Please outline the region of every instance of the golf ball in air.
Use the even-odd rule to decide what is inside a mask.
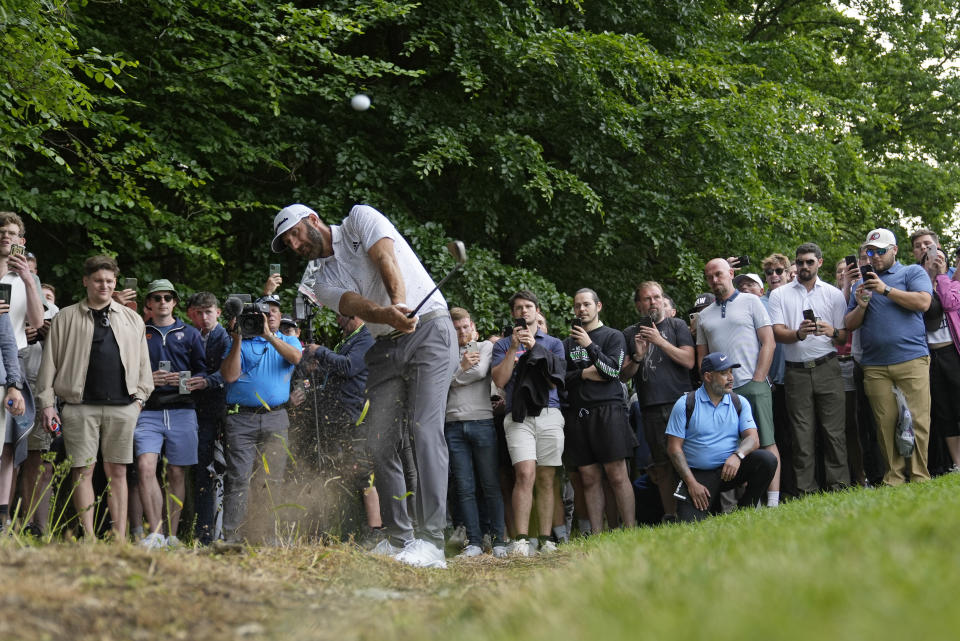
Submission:
[[[370,98],[365,94],[355,94],[351,99],[351,105],[354,110],[359,111],[363,111],[367,110],[370,106],[371,102]]]

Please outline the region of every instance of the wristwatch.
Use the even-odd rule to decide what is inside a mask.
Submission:
[[[888,285],[886,285],[884,291],[883,290],[883,295],[886,296],[890,293],[891,289],[892,288]]]
[[[744,460],[745,457],[743,453],[738,450],[735,453],[737,456],[741,461]]]
[[[8,381],[7,383],[7,387],[9,388],[11,387],[16,389],[20,391],[23,391],[23,383],[20,381]]]
[[[834,330],[832,336],[833,340],[838,340],[839,338],[839,333],[837,328],[834,328]]]
[[[636,354],[632,354],[630,357],[633,362],[638,364],[643,362],[641,361],[643,361],[642,357],[638,357]]]

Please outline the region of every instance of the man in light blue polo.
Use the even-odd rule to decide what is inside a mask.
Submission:
[[[682,481],[676,490],[678,519],[682,521],[697,521],[705,518],[719,502],[720,493],[746,484],[745,492],[739,501],[740,507],[755,505],[762,497],[778,465],[776,456],[768,450],[758,449],[759,440],[749,401],[733,392],[734,377],[732,370],[742,366],[722,352],[712,352],[701,359],[702,386],[697,390],[681,396],[674,405],[667,427],[667,453]]]
[[[898,416],[897,401],[891,390],[894,385],[902,391],[912,415],[915,445],[911,458],[910,477],[912,481],[928,480],[927,455],[930,422],[929,357],[923,314],[931,304],[932,288],[930,278],[920,265],[904,266],[896,260],[898,248],[894,234],[889,230],[881,228],[870,231],[866,240],[867,252],[873,271],[857,284],[849,300],[845,323],[849,330],[860,329],[865,389],[876,421],[879,439],[888,465],[883,484],[895,486],[906,482],[906,460],[898,453],[895,443],[895,432]]]
[[[259,336],[242,338],[235,318],[228,328],[232,341],[232,346],[221,367],[221,373],[226,384],[228,411],[224,435],[225,455],[223,534],[227,543],[241,540],[239,532],[246,514],[248,489],[254,466],[263,456],[266,461],[264,472],[270,483],[282,482],[285,469],[289,422],[286,407],[289,397],[291,379],[295,366],[301,361],[302,349],[299,339],[279,333],[281,314],[279,300],[272,296],[264,296],[256,302],[267,305],[269,312],[264,313],[263,333]]]

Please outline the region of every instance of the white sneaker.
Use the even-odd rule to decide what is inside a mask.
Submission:
[[[465,526],[462,525],[455,527],[448,540],[448,542],[451,546],[460,547],[464,546],[467,541],[467,535]]]
[[[169,549],[179,549],[184,547],[181,541],[174,535],[170,535],[166,540],[166,547]]]
[[[467,545],[459,555],[457,555],[457,558],[469,558],[479,556],[483,554],[483,550],[480,546],[472,545]]]
[[[404,550],[402,548],[392,545],[389,540],[385,538],[379,542],[370,551],[371,554],[383,556],[394,556]]]
[[[167,538],[161,533],[157,532],[153,532],[142,539],[139,543],[140,546],[147,549],[159,549],[164,548],[167,544]]]
[[[420,539],[415,539],[403,547],[405,548],[393,557],[397,560],[402,563],[416,567],[433,568],[446,569],[445,555],[443,550],[428,542]]]
[[[507,547],[502,545],[498,545],[492,547],[492,553],[495,558],[505,558],[508,556]]]
[[[551,540],[547,540],[539,547],[539,554],[550,554],[556,552],[558,548],[557,544]]]
[[[532,556],[532,552],[531,547],[527,539],[519,538],[510,543],[507,547],[507,555],[513,557],[527,557]]]

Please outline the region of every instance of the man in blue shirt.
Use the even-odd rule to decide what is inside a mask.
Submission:
[[[286,336],[279,332],[281,316],[279,300],[272,296],[263,296],[257,303],[266,303],[270,311],[264,315],[263,333],[259,336],[241,339],[237,319],[232,319],[229,328],[232,345],[221,367],[223,379],[227,386],[227,415],[225,433],[225,459],[226,463],[223,526],[224,539],[228,542],[240,541],[239,530],[245,518],[250,479],[256,462],[263,456],[266,461],[264,473],[269,482],[282,483],[285,469],[289,422],[286,407],[289,397],[291,379],[295,366],[301,361],[301,343],[296,337]]]
[[[701,360],[702,386],[694,393],[692,412],[688,415],[688,395],[681,396],[674,405],[667,428],[667,452],[681,480],[675,495],[678,499],[677,516],[680,521],[695,521],[703,519],[719,503],[719,493],[747,484],[739,503],[741,507],[754,505],[761,499],[777,467],[777,457],[768,450],[758,449],[759,440],[749,401],[743,397],[733,398],[733,369],[741,366],[722,352],[712,352]]]
[[[559,339],[548,335],[537,327],[538,299],[531,291],[518,291],[510,300],[510,309],[515,322],[512,334],[498,341],[494,347],[491,361],[493,382],[505,391],[506,411],[504,426],[507,446],[516,477],[512,498],[516,536],[507,549],[510,556],[530,556],[533,552],[527,538],[535,484],[537,489],[536,499],[541,542],[541,551],[555,550],[555,542],[550,540],[553,515],[555,468],[561,465],[564,442],[564,421],[555,384],[542,380],[537,395],[540,405],[535,407],[522,401],[524,394],[514,393],[518,385],[525,386],[531,380],[526,376],[531,357],[542,358],[554,367],[553,373],[562,385],[565,372],[565,354],[563,344]]]
[[[849,330],[860,328],[864,385],[877,426],[879,438],[888,466],[884,479],[885,485],[900,485],[906,481],[906,460],[896,451],[895,432],[899,412],[896,399],[892,392],[894,385],[902,391],[912,415],[915,445],[911,458],[911,481],[928,480],[927,455],[930,423],[929,356],[923,313],[930,306],[932,295],[931,280],[920,265],[904,266],[896,260],[898,248],[893,232],[883,228],[870,231],[866,240],[867,251],[873,271],[856,286],[850,297],[845,323]]]

